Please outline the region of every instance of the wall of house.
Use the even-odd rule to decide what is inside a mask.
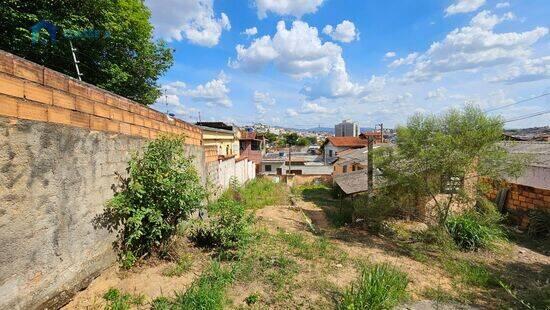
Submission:
[[[66,302],[75,292],[84,287],[105,268],[115,261],[116,256],[112,248],[113,235],[94,225],[93,219],[102,212],[104,204],[113,194],[110,186],[116,182],[115,172],[123,174],[132,153],[139,152],[148,141],[162,132],[186,134],[186,153],[191,156],[203,182],[220,179],[219,173],[227,173],[223,179],[235,174],[235,170],[219,171],[216,149],[202,146],[202,133],[199,128],[177,119],[169,119],[163,114],[111,93],[9,54],[0,51],[0,293],[0,309],[31,309],[56,308]]]
[[[337,158],[336,153],[345,150],[349,148],[337,147],[332,144],[333,143],[328,142],[324,147],[324,152],[325,158],[328,162]],[[331,158],[330,153],[332,151],[333,156]]]
[[[536,209],[545,210],[550,212],[550,189],[539,188],[513,183],[508,183],[503,186],[509,189],[505,205],[505,209],[509,214],[512,220],[523,229],[527,228],[529,224],[529,212]],[[498,191],[495,187],[487,193],[488,198],[493,200],[497,198]]]
[[[347,168],[347,172],[350,172],[364,169],[365,168],[361,165],[357,163],[347,164],[342,164],[336,163],[333,165],[334,169],[333,174],[340,174],[345,173],[344,170],[344,166],[348,167]]]

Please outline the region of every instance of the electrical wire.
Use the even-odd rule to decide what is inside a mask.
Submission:
[[[504,123],[516,121],[530,118],[546,114],[550,113],[550,110],[545,110],[547,111],[543,111],[530,114],[524,115],[509,119],[504,121]]]
[[[549,95],[550,95],[550,92],[542,94],[541,95],[525,99],[512,103],[498,107],[493,108],[485,110],[484,112],[489,112],[497,110],[511,106],[522,103],[526,102],[543,97]]]

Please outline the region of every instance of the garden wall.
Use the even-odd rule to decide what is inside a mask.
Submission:
[[[521,229],[527,229],[529,222],[529,211],[536,209],[543,209],[550,212],[550,190],[542,188],[537,188],[529,186],[512,183],[509,183],[504,186],[509,189],[504,207],[514,222],[519,225]],[[488,192],[488,198],[493,200],[496,199],[498,192],[495,188]]]
[[[116,258],[112,248],[113,235],[93,225],[93,218],[102,212],[105,201],[112,197],[111,185],[116,183],[115,172],[124,173],[127,162],[133,152],[139,151],[147,141],[162,132],[186,134],[186,152],[194,158],[194,163],[204,182],[208,178],[218,178],[216,169],[207,169],[215,162],[213,156],[202,147],[202,131],[197,127],[176,119],[169,119],[163,114],[121,97],[9,54],[0,51],[0,309],[32,309],[55,308],[67,301],[76,291],[85,286],[105,268],[112,264]]]

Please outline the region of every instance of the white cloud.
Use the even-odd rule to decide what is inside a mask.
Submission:
[[[287,111],[286,112],[287,116],[294,117],[299,115],[298,113],[295,109],[289,108],[285,110]]]
[[[404,94],[400,94],[394,97],[393,103],[399,104],[408,103],[413,96],[410,92],[405,92]]]
[[[316,103],[310,102],[304,102],[301,107],[300,114],[331,114],[336,112],[336,110],[334,109],[330,109],[322,106]]]
[[[358,95],[363,91],[363,87],[352,82],[347,72],[345,62],[342,56],[342,48],[337,44],[330,42],[322,42],[317,29],[302,21],[294,21],[291,28],[287,29],[284,21],[280,21],[277,25],[277,31],[273,38],[266,36],[256,39],[247,47],[240,45],[236,46],[237,60],[228,62],[232,68],[240,68],[249,72],[257,72],[270,63],[274,63],[278,70],[297,79],[312,79],[301,92],[311,99],[322,97],[333,98]]]
[[[415,52],[407,55],[407,57],[394,60],[393,62],[388,65],[390,68],[394,68],[398,67],[402,65],[409,65],[413,63],[419,55],[417,52]]]
[[[524,60],[517,64],[512,65],[506,68],[506,70],[495,77],[486,79],[491,82],[504,82],[508,84],[513,84],[518,83],[535,81],[547,79],[550,79],[550,56],[542,57],[541,58],[529,59]]]
[[[500,2],[496,4],[496,8],[499,9],[506,8],[510,7],[510,3],[508,2]]]
[[[392,51],[387,52],[384,56],[384,59],[388,59],[396,57],[396,53]]]
[[[155,35],[170,41],[174,40],[179,41],[186,39],[194,44],[208,47],[212,47],[218,44],[223,30],[230,30],[231,26],[228,16],[223,12],[219,18],[215,18],[213,7],[213,0],[146,0],[146,5],[150,8],[152,13],[151,20],[155,27]]]
[[[258,31],[256,27],[251,27],[253,28],[248,28],[242,33],[248,36],[255,36],[258,32]]]
[[[406,80],[424,81],[440,79],[443,74],[451,72],[467,70],[477,70],[481,68],[507,64],[529,57],[531,53],[531,46],[548,33],[548,28],[540,27],[524,32],[495,33],[492,28],[502,21],[511,19],[514,15],[506,14],[500,17],[491,14],[486,10],[476,15],[471,21],[469,26],[456,29],[449,33],[443,41],[433,43],[425,53],[415,58],[413,70],[406,74]]]
[[[342,23],[338,24],[335,29],[332,25],[326,25],[323,30],[323,34],[324,33],[329,36],[334,40],[346,43],[349,43],[355,40],[359,40],[359,34],[356,30],[354,23],[347,20],[344,20]]]
[[[258,113],[261,114],[265,114],[268,110],[267,106],[274,106],[276,102],[276,101],[269,93],[265,93],[257,91],[255,91],[253,97],[253,102],[255,106]]]
[[[257,8],[257,14],[260,19],[267,17],[267,12],[271,12],[280,15],[290,15],[299,18],[304,15],[310,13],[315,13],[322,4],[323,4],[324,0],[254,0]]]
[[[457,0],[456,3],[455,3],[450,6],[446,8],[445,13],[446,11],[446,16],[452,15],[460,13],[467,13],[475,11],[485,4],[485,0]]]
[[[189,89],[184,82],[178,81],[166,84],[163,87],[168,98],[168,103],[176,106],[181,105],[179,96],[182,96],[190,98],[196,102],[202,102],[209,106],[213,106],[216,105],[226,107],[231,107],[232,103],[228,95],[230,90],[227,86],[229,79],[222,70],[216,78],[204,84],[196,86],[197,87]],[[162,98],[157,103],[163,103]]]
[[[304,78],[328,74],[337,61],[341,56],[342,49],[334,43],[328,42],[323,43],[318,36],[318,30],[314,27],[310,27],[307,23],[300,21],[294,21],[292,25],[291,29],[287,29],[284,20],[277,23],[277,32],[273,37],[265,36],[254,40],[248,48],[241,45],[236,46],[237,54],[237,60],[229,63],[233,68],[241,68],[247,71],[258,71],[269,62],[273,61],[279,70],[295,78]]]
[[[447,92],[446,88],[442,87],[440,87],[435,90],[431,91],[429,91],[425,98],[427,100],[442,100],[446,98],[446,94]]]

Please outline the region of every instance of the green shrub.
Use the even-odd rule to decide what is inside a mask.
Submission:
[[[226,286],[232,282],[234,278],[233,271],[222,267],[218,262],[214,262],[211,266],[209,270],[204,273],[201,277],[194,281],[190,288],[183,294],[177,294],[173,303],[175,309],[182,309],[209,310],[224,309],[225,293]]]
[[[132,306],[138,306],[143,304],[146,296],[140,295],[122,294],[118,289],[112,288],[105,293],[103,297],[107,302],[106,309],[113,310],[127,310],[132,308]]]
[[[391,309],[397,305],[407,297],[406,288],[408,284],[408,278],[406,274],[386,264],[377,264],[363,267],[361,271],[360,279],[345,291],[338,309],[366,310]]]
[[[498,278],[493,275],[488,268],[483,265],[473,262],[461,260],[458,260],[454,258],[449,258],[443,262],[443,266],[446,271],[455,276],[459,276],[461,281],[466,284],[473,285],[481,287],[494,287],[498,286]]]
[[[164,247],[176,231],[178,224],[183,220],[187,219],[189,214],[200,207],[201,202],[205,196],[205,192],[201,186],[199,177],[193,165],[192,160],[185,155],[183,136],[164,135],[149,143],[145,148],[142,154],[135,154],[129,162],[127,178],[119,176],[120,183],[113,198],[108,202],[103,214],[96,219],[98,223],[112,231],[118,231],[119,247],[125,256],[139,257],[145,254],[156,252]]]
[[[244,207],[236,201],[224,199],[220,199],[219,201],[209,206],[211,218],[206,221],[197,222],[195,226],[191,229],[190,235],[190,239],[198,245],[203,247],[216,248],[222,251],[232,250],[236,250],[241,248],[248,243],[251,237],[251,224],[253,219],[252,215],[247,213]]]
[[[474,210],[470,210],[456,216],[450,217],[445,224],[446,227],[458,247],[466,251],[476,250],[480,248],[486,248],[491,246],[494,241],[504,238],[504,233],[500,225],[501,217],[493,213],[484,213]]]

